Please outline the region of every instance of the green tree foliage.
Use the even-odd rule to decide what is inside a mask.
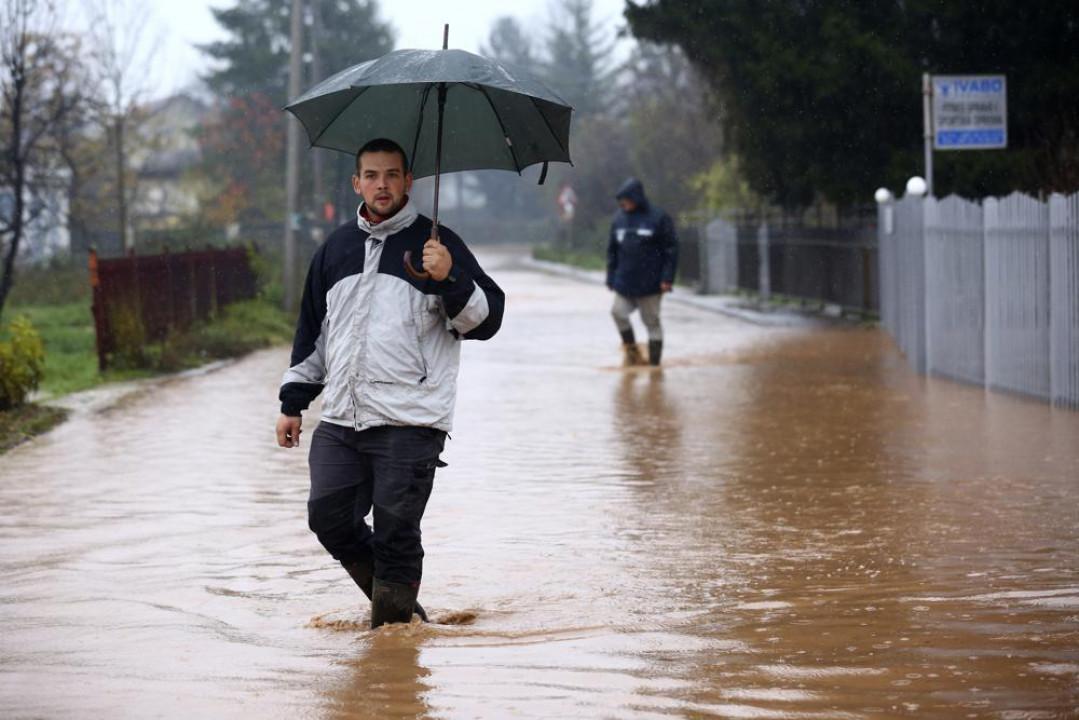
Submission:
[[[516,19],[509,16],[502,16],[495,20],[489,33],[487,46],[481,48],[480,54],[499,62],[514,65],[532,71],[536,58],[532,43]]]
[[[549,27],[546,42],[546,59],[543,73],[550,84],[574,109],[577,117],[582,118],[608,110],[613,98],[613,38],[595,23],[591,0],[557,0],[552,8],[553,20]]]
[[[1009,76],[1010,147],[1007,151],[937,153],[937,193],[1004,193],[1016,188],[1074,190],[1079,186],[1079,52],[1079,13],[1073,3],[1012,3],[999,0],[972,4],[956,0],[924,0],[857,3],[849,0],[776,0],[766,3],[743,0],[713,0],[704,4],[659,0],[646,5],[628,1],[625,15],[635,36],[680,46],[716,89],[725,109],[724,126],[754,190],[787,206],[806,205],[819,194],[839,203],[859,202],[881,183],[897,187],[909,176],[921,171],[920,73],[1005,73]]]
[[[624,93],[628,103],[624,112],[628,127],[627,150],[634,173],[644,181],[649,198],[673,214],[678,214],[701,205],[701,198],[692,191],[691,178],[707,171],[720,153],[721,143],[718,103],[680,50],[643,42],[638,44],[627,64],[628,75]]]
[[[289,48],[291,0],[237,0],[235,6],[212,10],[218,23],[228,35],[226,39],[201,46],[220,66],[207,74],[204,79],[216,94],[226,97],[236,97],[259,92],[281,107],[287,100]],[[317,0],[320,23],[318,34],[319,64],[326,77],[349,66],[383,55],[392,49],[394,39],[391,27],[379,18],[375,0]],[[308,77],[306,87],[324,79]],[[311,59],[307,57],[305,66],[310,69]]]
[[[692,177],[688,183],[691,194],[696,200],[696,207],[711,213],[750,209],[761,205],[760,199],[751,190],[740,169],[739,159],[735,154],[716,158],[706,170]]]
[[[12,409],[23,404],[30,393],[37,388],[44,374],[45,359],[44,348],[41,338],[27,318],[18,316],[10,324],[5,333],[9,337],[5,340],[0,340],[0,411]]]
[[[228,99],[215,117],[202,124],[196,131],[202,151],[200,173],[203,179],[200,203],[206,223],[218,227],[237,222],[259,222],[283,220],[284,192],[281,170],[281,160],[284,155],[284,134],[280,130],[283,123],[280,109],[261,93],[253,93],[246,96]]]
[[[219,189],[224,193],[205,209],[209,219],[280,220],[284,215],[283,195],[286,123],[280,108],[287,102],[288,70],[290,47],[290,0],[239,0],[231,7],[211,10],[228,37],[200,48],[216,61],[216,67],[203,77],[220,102],[222,114],[199,131],[205,161],[199,172],[210,190]],[[308,0],[319,4],[309,8],[305,20],[304,90],[347,67],[378,57],[392,50],[394,40],[391,27],[379,18],[376,0]],[[301,185],[308,196],[302,202],[316,215],[325,201],[333,199],[339,205],[352,194],[346,183],[353,162],[343,154],[314,150],[323,153],[323,163],[303,163]]]
[[[542,195],[526,182],[518,180],[504,171],[488,170],[475,173],[480,189],[484,195],[491,216],[499,219],[512,218],[533,218],[541,215],[544,209]],[[496,19],[492,25],[486,46],[480,48],[480,54],[501,63],[522,68],[535,74],[538,61],[532,43],[517,20],[507,15]]]
[[[571,140],[574,166],[551,165],[546,189],[539,190],[525,182],[507,182],[504,175],[482,183],[490,213],[497,218],[524,217],[524,210],[536,210],[531,216],[554,219],[557,207],[555,197],[565,184],[573,187],[578,200],[572,228],[561,227],[561,236],[580,249],[605,244],[609,220],[616,207],[614,193],[629,175],[641,178],[651,199],[675,215],[701,206],[705,199],[694,177],[710,172],[721,150],[719,107],[710,89],[678,48],[642,42],[633,47],[625,61],[616,65],[613,52],[615,30],[596,23],[588,0],[551,0],[552,20],[540,42],[532,46],[516,20],[504,17],[494,23],[485,54],[500,61],[534,66],[554,90],[575,107]],[[709,183],[710,192],[733,187],[728,180],[738,165],[727,166],[724,183]]]
[[[578,201],[571,235],[578,246],[604,234],[606,221],[614,208],[613,195],[617,187],[633,169],[629,149],[629,131],[620,107],[619,69],[613,58],[614,34],[596,23],[591,0],[551,0],[549,11],[551,15],[542,47],[541,74],[545,81],[574,108],[571,138],[571,152],[574,159],[574,167],[552,166],[544,205],[552,215],[556,208],[555,197],[564,185],[570,185],[576,192]]]

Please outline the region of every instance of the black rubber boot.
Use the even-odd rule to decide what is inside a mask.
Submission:
[[[342,564],[350,576],[368,599],[372,600],[373,572],[373,564],[371,560],[364,561],[360,560],[347,564]],[[420,604],[416,601],[414,611],[424,622],[429,622],[427,614]]]
[[[374,577],[372,591],[371,628],[374,629],[388,623],[407,623],[411,621],[420,584],[389,583]]]
[[[623,364],[628,367],[644,364],[644,359],[636,342],[633,330],[630,328],[629,330],[621,331],[620,334],[623,341]]]
[[[663,344],[662,340],[650,340],[648,345],[649,355],[649,363],[653,366],[658,366],[660,363],[662,352],[662,348]]]

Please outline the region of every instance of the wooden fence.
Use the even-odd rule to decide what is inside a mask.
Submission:
[[[210,319],[222,308],[234,302],[255,297],[256,283],[246,248],[229,248],[145,256],[132,255],[120,258],[99,259],[95,251],[91,251],[89,263],[99,368],[105,371],[115,353],[134,343],[163,341],[171,331],[188,329],[194,322]]]

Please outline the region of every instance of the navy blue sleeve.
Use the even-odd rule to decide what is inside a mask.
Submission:
[[[325,377],[324,339],[323,326],[327,310],[326,295],[327,290],[323,271],[323,262],[326,246],[322,245],[314,255],[306,278],[293,346],[289,370],[285,373],[279,393],[282,413],[289,416],[299,416],[322,391]]]
[[[607,267],[606,284],[609,288],[613,286],[614,278],[618,262],[618,244],[616,240],[615,227],[615,220],[612,220],[609,235],[607,250]]]

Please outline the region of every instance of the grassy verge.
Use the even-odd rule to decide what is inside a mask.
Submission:
[[[535,259],[565,264],[588,270],[606,270],[606,255],[596,250],[590,250],[582,249],[578,250],[564,249],[547,246],[536,246],[533,250],[533,255]]]
[[[5,310],[5,318],[11,318],[21,315],[27,316],[41,336],[45,347],[45,374],[39,389],[43,396],[52,397],[88,389],[106,382],[150,376],[151,370],[122,370],[99,373],[92,315],[88,304],[75,302],[55,305],[14,306]]]
[[[0,412],[0,454],[35,436],[46,432],[64,420],[67,415],[67,411],[63,409],[32,404],[28,404],[8,411]]]
[[[146,377],[196,367],[210,361],[242,355],[257,349],[290,342],[293,331],[292,320],[275,304],[262,298],[232,304],[211,321],[199,324],[184,332],[171,335],[163,342],[147,345],[144,354],[144,367],[116,368],[99,373],[92,314],[87,301],[48,305],[13,305],[4,311],[4,322],[19,315],[27,315],[41,336],[45,347],[45,375],[39,389],[43,397],[55,397],[91,388],[105,383]],[[0,453],[30,437],[43,432],[63,420],[65,412],[39,405],[29,404],[21,408],[0,413]]]
[[[149,347],[146,352],[151,366],[161,372],[170,372],[196,367],[209,361],[240,356],[255,350],[291,341],[294,329],[291,319],[276,305],[260,299],[234,303],[212,321],[198,324],[185,332],[171,335],[163,342]]]

